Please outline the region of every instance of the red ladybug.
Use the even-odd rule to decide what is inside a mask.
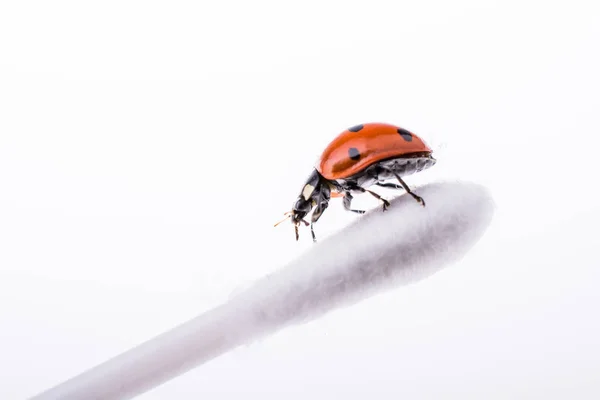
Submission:
[[[316,241],[313,224],[317,222],[327,207],[331,197],[343,197],[343,205],[346,210],[361,214],[366,211],[351,209],[352,193],[369,193],[383,202],[383,211],[391,204],[386,200],[367,188],[373,185],[382,187],[406,190],[415,200],[425,206],[424,200],[412,192],[401,177],[421,171],[434,165],[436,161],[432,156],[432,151],[424,141],[412,132],[394,125],[383,123],[367,123],[352,127],[339,134],[324,150],[315,168],[306,181],[291,211],[286,213],[287,217],[274,226],[289,218],[295,227],[296,239],[299,240],[298,227],[301,221],[308,227],[309,223],[303,219],[314,207],[310,224],[313,241]],[[383,182],[390,179],[396,179],[400,184]]]

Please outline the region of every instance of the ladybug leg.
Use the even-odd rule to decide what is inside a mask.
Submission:
[[[299,230],[298,232],[299,223],[298,223],[294,225],[295,230],[296,240],[297,242],[299,239]],[[305,226],[309,226],[309,223],[303,219],[299,221],[305,224]],[[313,235],[314,237],[314,234]]]
[[[343,199],[343,205],[346,210],[352,212],[360,214],[364,214],[366,210],[361,210],[353,209],[351,208],[351,204],[353,197],[350,193],[351,192],[345,192]]]
[[[311,221],[310,226],[313,242],[316,242],[316,236],[314,230],[314,225],[319,219],[322,215],[322,214],[328,206],[328,202],[325,202],[318,204],[313,213],[311,217]]]
[[[383,202],[383,211],[385,211],[390,205],[389,201],[383,198],[379,195],[378,194],[367,189],[363,188],[359,186],[353,187],[353,189],[362,192],[366,192],[370,194],[379,200]]]
[[[423,198],[413,193],[408,186],[395,171],[391,171],[395,176],[402,186],[406,191],[409,194],[418,202],[424,207],[425,206],[425,202]]]
[[[314,225],[319,219],[327,208],[329,204],[329,199],[323,196],[319,196],[317,204],[311,216],[311,221],[310,225],[313,242],[316,242],[316,236],[314,230]]]
[[[399,189],[403,189],[403,186],[401,185],[396,184],[392,183],[386,183],[376,182],[375,184],[378,186],[388,188]]]

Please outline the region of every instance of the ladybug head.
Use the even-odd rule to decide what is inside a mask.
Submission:
[[[286,217],[275,225],[276,226],[288,218],[290,218],[295,228],[296,240],[299,238],[298,228],[301,222],[307,226],[311,225],[303,218],[315,207],[315,211],[312,216],[312,222],[316,222],[326,207],[329,199],[330,190],[328,186],[322,183],[322,178],[316,170],[313,171],[306,181],[291,210],[285,213]]]
[[[309,226],[309,224],[304,218],[311,210],[313,207],[312,201],[304,199],[301,194],[297,199],[292,208],[292,210],[285,213],[285,218],[274,225],[275,227],[289,218],[290,218],[293,225],[295,229],[296,239],[297,240],[299,239],[299,235],[298,228],[301,222],[306,225],[304,226]]]
[[[314,200],[310,196],[307,200],[301,193],[296,200],[292,208],[291,213],[291,222],[297,227],[301,222],[308,226],[308,223],[303,218],[310,212],[314,205]]]

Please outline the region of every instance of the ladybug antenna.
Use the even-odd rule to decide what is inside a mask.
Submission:
[[[283,222],[290,218],[291,218],[293,212],[291,211],[287,211],[289,212],[284,213],[285,217],[274,225],[274,227],[276,227]],[[300,224],[295,222],[294,227],[295,231],[296,241],[298,241],[299,237],[299,235],[298,228]],[[301,222],[305,224],[305,226],[309,226],[311,224],[306,221],[307,220],[301,219],[298,221]]]
[[[289,211],[283,214],[286,215],[283,219],[275,224],[274,223],[274,227],[276,227],[280,224],[286,220],[291,217],[291,211]]]
[[[274,227],[276,227],[283,222],[290,218],[292,214],[292,211],[287,211],[289,212],[284,213],[285,217],[274,225]],[[311,224],[302,218],[301,222],[305,224],[305,226],[309,226]]]

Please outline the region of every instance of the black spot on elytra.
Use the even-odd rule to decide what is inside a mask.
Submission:
[[[397,131],[402,137],[405,140],[409,142],[412,141],[413,136],[412,135],[410,132],[402,128],[398,128]]]
[[[357,125],[350,128],[348,130],[352,132],[357,132],[363,129],[364,125],[362,124],[358,125]]]
[[[353,148],[349,148],[348,152],[349,156],[352,160],[359,160],[360,158],[360,154],[357,148],[351,147]]]

